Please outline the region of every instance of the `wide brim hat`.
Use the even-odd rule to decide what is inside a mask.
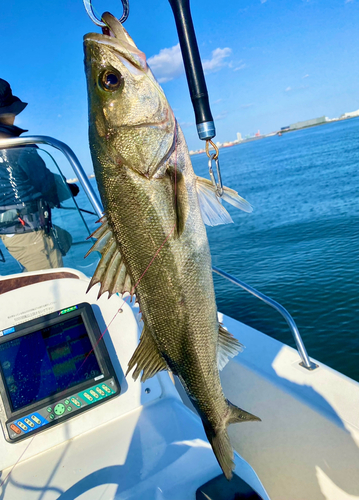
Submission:
[[[17,115],[22,112],[27,105],[27,103],[23,102],[17,97],[13,95],[10,85],[8,82],[0,78],[0,115],[5,114],[12,114]]]

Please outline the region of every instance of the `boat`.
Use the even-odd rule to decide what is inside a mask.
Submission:
[[[225,479],[207,440],[200,420],[176,377],[164,371],[143,383],[124,375],[142,329],[138,307],[127,294],[97,297],[99,284],[86,292],[98,259],[93,251],[87,265],[82,258],[91,245],[89,225],[73,198],[69,197],[63,204],[64,210],[53,210],[53,221],[73,234],[72,247],[64,259],[64,267],[24,272],[3,246],[0,268],[0,418],[2,429],[0,440],[0,498],[4,500],[96,499],[197,500],[251,499],[274,500],[359,500],[359,384],[320,362],[309,358],[299,332],[289,313],[278,303],[218,268],[212,269],[228,281],[228,293],[236,284],[273,307],[286,319],[298,349],[294,349],[230,317],[219,313],[219,319],[246,348],[231,360],[220,375],[224,392],[231,401],[261,417],[262,423],[231,425],[228,431],[235,451],[235,475],[231,482]],[[94,213],[93,222],[102,215],[101,203],[75,155],[67,145],[50,137],[31,136],[0,141],[0,149],[26,147],[36,143],[49,169],[63,178],[50,150],[60,151],[71,166]],[[41,343],[30,359],[28,347],[35,339]],[[41,355],[46,350],[51,363],[44,367]],[[57,388],[54,378],[63,382]],[[89,359],[91,369],[85,371]]]

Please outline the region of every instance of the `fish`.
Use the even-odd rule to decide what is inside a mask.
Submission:
[[[219,372],[229,360],[240,352],[242,345],[219,323],[213,282],[210,251],[205,226],[232,222],[231,217],[216,194],[216,189],[210,181],[195,175],[184,136],[162,89],[152,73],[144,53],[140,51],[121,23],[109,13],[103,13],[106,28],[102,34],[90,33],[84,36],[85,68],[87,83],[89,115],[89,141],[95,175],[104,209],[101,225],[92,235],[96,240],[90,251],[100,251],[101,258],[88,288],[100,283],[99,296],[108,291],[109,298],[114,293],[135,295],[142,315],[143,327],[139,343],[128,364],[127,375],[131,370],[135,381],[142,373],[141,382],[166,369],[178,377],[200,417],[207,437],[226,478],[230,481],[234,468],[234,455],[227,431],[228,424],[261,419],[233,405],[224,397]],[[253,211],[251,205],[230,188],[224,187],[222,199],[247,212]]]

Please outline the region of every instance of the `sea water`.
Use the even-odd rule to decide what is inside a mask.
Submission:
[[[231,274],[281,303],[291,314],[295,320],[310,356],[359,381],[359,117],[241,144],[220,150],[220,163],[224,185],[234,189],[252,204],[253,212],[248,214],[224,203],[232,217],[234,224],[207,228],[213,265]],[[290,330],[280,314],[260,301],[218,275],[214,275],[215,290],[219,310],[295,348]],[[191,156],[195,174],[208,178],[208,160],[205,154]],[[81,192],[78,199],[80,207],[85,204],[85,195]],[[92,229],[94,217],[84,215]]]
[[[236,190],[252,204],[254,213],[248,214],[224,203],[233,218],[234,224],[207,228],[208,236],[214,265],[231,274],[281,303],[294,317],[310,356],[359,381],[359,165],[359,118],[355,118],[241,144],[220,150],[220,161],[224,185]],[[295,348],[289,328],[279,313],[221,277],[214,275],[215,290],[219,310]],[[86,241],[87,231],[79,214],[68,199],[63,203],[73,210],[53,210],[53,222],[69,230],[73,237],[73,245],[64,259],[65,267],[75,267],[89,276],[93,274],[98,260],[96,252],[83,260],[84,255],[91,245],[91,241]],[[21,272],[19,264],[6,253],[6,249],[0,244],[7,262],[0,262],[0,275]],[[191,157],[196,175],[208,177],[208,160],[205,154]],[[78,206],[93,211],[82,189],[76,199]],[[91,231],[95,230],[98,217],[82,213]],[[96,188],[95,178],[90,183]]]
[[[359,122],[359,118],[355,118],[254,141],[219,150],[223,184],[234,189],[253,205],[253,214],[243,213],[224,202],[235,224],[208,228],[208,236],[214,265],[231,274],[281,303],[294,317],[309,355],[359,381]],[[214,275],[217,304],[219,310],[295,348],[289,328],[279,313],[221,277]],[[208,177],[208,162],[205,154],[192,157],[194,169],[197,175]]]

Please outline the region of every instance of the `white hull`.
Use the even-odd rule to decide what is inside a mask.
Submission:
[[[104,338],[122,389],[121,395],[63,423],[15,444],[10,444],[1,435],[0,444],[0,458],[1,482],[7,477],[0,490],[3,500],[97,499],[149,499],[194,500],[196,488],[221,472],[204,434],[200,420],[182,402],[168,375],[164,372],[143,384],[124,377],[128,362],[137,344],[140,328],[137,318],[138,308],[129,306],[118,296],[96,300],[96,287],[85,295],[89,280],[82,274],[69,268],[56,271],[72,273],[73,277],[52,280],[24,286],[0,295],[0,330],[17,323],[86,301],[91,304],[102,332],[107,328]],[[266,500],[340,500],[359,499],[359,384],[320,363],[318,370],[308,371],[300,366],[298,352],[231,318],[223,317],[224,325],[246,346],[245,350],[227,365],[222,374],[224,393],[233,403],[261,417],[262,423],[247,423],[229,426],[231,440],[236,452],[236,472]],[[28,276],[52,274],[55,270],[28,274]],[[4,422],[4,410],[0,415]],[[124,312],[117,313],[121,306]]]

